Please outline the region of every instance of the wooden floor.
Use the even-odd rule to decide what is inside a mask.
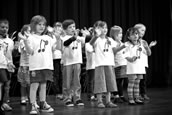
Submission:
[[[82,96],[85,106],[83,107],[76,107],[78,106],[72,107],[65,107],[63,104],[63,102],[57,99],[55,99],[55,96],[49,95],[51,96],[47,96],[47,102],[56,110],[52,113],[39,113],[42,115],[172,115],[172,88],[151,88],[149,89],[148,90],[148,94],[151,99],[148,103],[147,101],[144,105],[137,105],[133,106],[129,105],[126,103],[118,104],[119,107],[117,108],[103,108],[105,109],[96,108],[95,103],[97,102],[91,102],[86,100],[86,96],[84,93]],[[26,106],[21,106],[20,103],[20,98],[18,97],[12,97],[11,100],[10,105],[12,106],[13,110],[10,112],[6,112],[6,115],[29,115],[29,112],[30,108],[29,104]]]

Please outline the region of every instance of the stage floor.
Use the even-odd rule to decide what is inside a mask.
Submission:
[[[118,106],[117,108],[107,108],[99,109],[101,108],[96,108],[96,102],[91,101],[87,101],[86,96],[86,94],[82,94],[83,102],[84,100],[85,106],[83,107],[76,107],[78,106],[70,107],[65,107],[62,101],[58,99],[54,98],[56,97],[52,95],[48,95],[47,98],[47,102],[53,107],[55,111],[52,113],[40,113],[40,115],[172,115],[172,88],[149,88],[148,90],[148,94],[151,99],[150,101],[145,102],[145,104],[143,105],[137,105],[133,106],[129,105],[126,103],[118,103],[117,102]],[[29,115],[30,107],[28,103],[27,106],[20,105],[20,97],[11,97],[11,101],[10,104],[12,107],[14,109],[10,112],[6,112],[6,115]]]

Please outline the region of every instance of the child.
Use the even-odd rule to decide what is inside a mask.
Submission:
[[[141,79],[140,84],[140,94],[142,99],[145,100],[149,100],[151,99],[147,96],[146,91],[146,82],[147,78],[146,80],[147,77],[145,73],[143,76],[143,79]],[[144,39],[143,41],[144,34],[145,36],[146,29],[145,25],[144,25],[140,23],[138,24],[137,24],[133,27],[137,28],[139,33],[138,32],[140,41],[145,43],[148,44]],[[148,67],[148,58],[146,53],[145,55],[142,56],[144,56],[144,60],[143,60],[145,63],[146,71]],[[149,48],[151,48],[151,47],[156,45],[157,42],[156,41],[152,41],[149,45]]]
[[[138,30],[136,28],[132,27],[133,28],[129,28],[126,33],[125,38],[127,41],[128,46],[126,50],[127,50],[126,54],[127,52],[126,60],[127,58],[127,70],[126,74],[128,75],[128,87],[127,89],[129,101],[129,105],[141,104],[145,104],[144,103],[139,97],[139,87],[140,79],[143,79],[143,74],[145,74],[146,73],[145,68],[144,62],[142,61],[143,55],[143,53],[147,53],[145,54],[150,55],[151,53],[148,46],[146,44],[140,43],[138,34]]]
[[[8,104],[6,101],[7,101],[8,95],[9,97],[10,80],[10,73],[14,72],[15,65],[14,67],[12,57],[12,52],[14,48],[14,43],[8,36],[9,24],[8,20],[4,19],[1,19],[0,22],[0,33],[1,49],[1,53],[2,57],[0,56],[1,57],[0,66],[0,71],[1,69],[0,75],[1,73],[0,78],[0,108],[1,108],[0,110],[11,111],[12,109]],[[2,93],[3,89],[6,92]],[[4,89],[2,88],[3,86],[4,88]],[[3,102],[4,100],[5,102]],[[3,99],[4,98],[6,99]]]
[[[63,62],[63,90],[64,102],[67,107],[75,106],[74,105],[74,103],[79,106],[83,106],[84,104],[81,98],[81,90],[80,77],[82,58],[82,47],[85,41],[85,37],[83,37],[78,36],[78,31],[76,30],[76,26],[74,20],[68,19],[66,20],[64,20],[62,24],[65,32],[65,36],[62,37],[64,47],[63,50],[62,60]],[[85,34],[83,35],[85,36]],[[73,98],[73,102],[72,100]],[[83,32],[84,34],[84,31]]]
[[[29,94],[30,79],[29,72],[29,55],[27,53],[25,48],[23,39],[20,39],[19,37],[19,47],[18,49],[21,55],[20,56],[20,65],[18,71],[18,73],[17,78],[19,83],[20,81],[21,89],[20,87],[21,95],[21,102],[19,102],[23,105],[26,105],[28,100]],[[27,34],[30,34],[30,26],[28,25],[24,25],[21,30],[21,33],[24,37],[26,31]]]
[[[56,38],[57,36],[58,40],[59,45],[58,43],[58,45],[60,49],[61,50],[55,49],[57,50],[53,51],[53,58],[54,72],[53,71],[54,80],[52,88],[55,93],[57,98],[62,99],[63,99],[62,90],[62,68],[61,64],[62,50],[62,40],[60,39],[60,35],[61,36],[63,31],[62,24],[61,22],[55,22],[53,27],[54,31],[53,32]]]
[[[39,15],[35,15],[31,20],[30,24],[31,30],[31,34],[28,38],[24,37],[20,37],[23,38],[25,46],[27,53],[29,53],[29,61],[30,81],[30,102],[32,107],[31,108],[30,114],[38,114],[38,111],[36,105],[36,96],[38,88],[39,86],[39,93],[40,107],[40,111],[45,112],[53,112],[54,110],[51,106],[47,104],[46,99],[46,84],[47,80],[53,81],[53,77],[52,73],[53,67],[53,62],[52,51],[56,46],[54,42],[50,36],[44,34],[44,33],[46,29],[46,21],[45,17]]]
[[[88,100],[94,100],[92,101],[96,100],[96,98],[93,91],[94,87],[94,83],[95,67],[95,52],[91,49],[93,48],[88,47],[91,45],[89,45],[89,41],[91,40],[92,35],[88,36],[87,35],[85,46],[86,62],[86,71],[87,79],[86,77],[87,89],[87,94]],[[92,34],[93,34],[91,31],[89,32]]]
[[[115,41],[117,44],[116,50],[117,52],[115,54],[115,69],[114,67],[116,78],[118,90],[118,92],[113,92],[113,93],[115,97],[114,103],[115,102],[127,102],[127,101],[123,94],[123,83],[126,78],[127,78],[126,73],[126,68],[127,62],[125,58],[124,52],[125,48],[124,50],[125,46],[124,43],[122,41],[122,28],[118,26],[114,25],[116,26],[111,27],[110,33],[110,37],[112,37]]]
[[[98,100],[97,105],[98,108],[111,107],[117,107],[117,105],[112,103],[111,100],[111,92],[117,91],[116,80],[116,78],[113,69],[114,64],[115,66],[114,57],[114,52],[113,50],[115,46],[116,48],[116,44],[113,39],[106,36],[107,32],[108,31],[106,22],[102,21],[96,21],[94,25],[94,36],[89,43],[92,47],[94,52],[95,52],[95,71],[94,90],[94,94],[96,94]],[[106,105],[104,105],[102,98],[103,93],[105,93],[106,99]]]

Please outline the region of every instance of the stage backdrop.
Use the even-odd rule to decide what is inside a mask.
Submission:
[[[54,22],[58,21],[62,21],[66,19],[74,19],[78,28],[89,27],[93,25],[95,21],[99,20],[103,20],[107,22],[109,28],[114,25],[120,25],[123,29],[123,35],[127,29],[137,23],[142,23],[146,26],[147,30],[144,39],[149,43],[153,40],[157,40],[158,44],[152,48],[152,54],[149,58],[148,81],[148,86],[157,87],[164,86],[168,86],[171,84],[172,62],[172,46],[171,48],[172,43],[171,32],[172,34],[171,28],[172,22],[171,18],[172,13],[171,8],[172,10],[172,4],[171,0],[161,0],[157,1],[153,0],[1,0],[0,14],[0,18],[7,18],[10,23],[10,27],[9,34],[15,31],[19,31],[24,24],[28,24],[33,16],[38,14],[46,17],[48,25],[52,26]]]

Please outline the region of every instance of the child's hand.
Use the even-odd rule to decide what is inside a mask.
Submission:
[[[156,39],[155,41],[152,41],[149,45],[150,49],[153,45],[154,47],[157,43]]]
[[[85,27],[83,28],[85,29],[81,29],[81,33],[82,33],[84,37],[87,36],[91,35],[90,34],[89,30]]]
[[[22,35],[20,31],[18,34],[18,36],[19,38],[25,41],[26,39],[27,41],[27,39],[26,35]],[[26,32],[25,31],[25,33],[26,33]]]
[[[14,73],[14,69],[16,68],[14,64],[12,63],[8,63],[7,66],[7,70],[10,72]]]

